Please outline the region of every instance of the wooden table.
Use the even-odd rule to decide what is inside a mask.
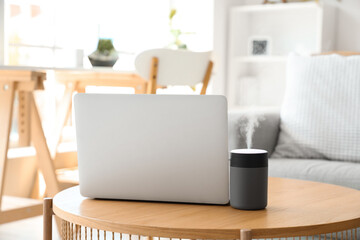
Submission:
[[[51,164],[60,165],[61,165],[65,158],[68,162],[76,163],[76,152],[73,148],[65,150],[67,152],[58,153],[57,150],[61,140],[62,131],[71,113],[72,101],[73,92],[84,92],[87,86],[98,86],[129,87],[134,88],[137,94],[145,93],[146,89],[147,81],[135,73],[135,70],[115,70],[111,68],[101,67],[97,67],[88,69],[80,68],[54,68],[23,66],[0,66],[0,112],[2,115],[0,119],[0,134],[3,138],[0,141],[0,166],[4,166],[8,145],[8,130],[11,126],[10,118],[13,108],[14,93],[17,92],[19,101],[18,116],[19,147],[26,147],[30,145],[33,136],[42,141],[42,136],[35,134],[31,135],[31,124],[38,122],[31,121],[31,117],[32,94],[34,90],[44,90],[43,82],[46,78],[48,72],[53,72],[57,82],[64,84],[66,91],[57,109],[56,116],[56,122],[51,137],[48,141],[49,147],[44,143],[39,143],[42,151],[37,151],[46,154],[50,151],[50,155],[41,159],[51,158]],[[46,168],[53,173],[45,173],[45,179],[51,187],[52,195],[58,191],[59,187],[56,177],[54,166]],[[73,186],[77,181],[68,177],[70,174],[64,174],[57,178]],[[0,167],[0,203],[1,203],[1,192],[3,179]],[[40,204],[37,213],[41,214],[41,208]],[[36,117],[38,114],[38,110],[36,109]],[[33,131],[38,130],[37,126]],[[66,171],[59,171],[62,173]],[[43,133],[41,128],[41,134]]]
[[[60,190],[58,184],[52,159],[47,145],[38,110],[34,97],[34,91],[44,89],[43,83],[46,78],[45,73],[31,70],[26,70],[0,69],[0,207],[0,223],[4,223],[18,220],[39,215],[41,215],[42,209],[42,204],[33,200],[28,200],[17,198],[3,198],[6,163],[8,159],[7,155],[9,146],[9,140],[13,114],[13,106],[16,93],[19,98],[19,132],[21,145],[30,145],[31,141],[36,150],[36,154],[39,168],[42,172],[46,183],[46,191],[49,196],[53,196]]]
[[[76,147],[71,148],[64,152],[59,153],[57,150],[61,142],[62,131],[71,114],[73,94],[76,92],[84,93],[87,86],[99,86],[122,87],[127,87],[134,88],[135,94],[144,94],[146,90],[147,82],[133,71],[115,70],[111,68],[101,67],[97,67],[90,69],[54,69],[55,77],[56,81],[64,85],[65,87],[65,92],[59,106],[58,105],[55,127],[52,134],[52,138],[50,144],[50,149],[56,163],[62,162],[65,157],[70,162],[77,162]],[[62,187],[78,185],[78,177],[74,168],[67,168],[65,169],[59,169],[57,172],[58,179]]]
[[[19,82],[19,87],[22,88],[29,82],[25,82],[34,77],[30,74],[40,74],[45,80],[46,76],[46,72],[54,72],[54,75],[57,82],[64,84],[66,90],[57,111],[56,117],[57,121],[50,140],[50,150],[52,157],[56,159],[56,149],[59,144],[61,136],[61,132],[70,115],[72,103],[72,96],[74,92],[85,92],[85,88],[88,86],[100,86],[123,87],[127,87],[134,88],[136,94],[144,94],[146,91],[147,81],[134,72],[136,70],[116,70],[112,68],[102,67],[96,67],[88,69],[82,68],[52,68],[42,67],[20,66],[0,66],[0,81],[6,81]],[[19,146],[28,146],[30,142],[29,128],[30,130],[28,108],[19,108],[19,123],[22,123],[19,130]],[[29,106],[28,95],[22,93],[25,91],[20,91],[19,102]],[[34,81],[30,83],[34,85]]]
[[[70,116],[72,105],[72,97],[74,92],[84,93],[87,86],[100,86],[123,87],[129,87],[134,88],[136,94],[144,94],[146,90],[147,82],[133,71],[122,71],[114,70],[111,68],[98,67],[90,69],[54,69],[56,81],[63,84],[66,89],[60,105],[57,110],[57,121],[54,129],[51,149],[56,159],[56,149],[60,143],[62,130]]]
[[[80,195],[78,186],[59,192],[53,199],[46,199],[44,206],[45,239],[51,239],[51,220],[52,210],[55,215],[63,219],[61,232],[63,239],[73,239],[74,235],[90,238],[91,232],[95,235],[112,237],[116,239],[127,234],[150,238],[156,237],[200,239],[237,239],[293,237],[320,235],[325,235],[331,239],[336,235],[342,239],[355,239],[359,237],[360,217],[360,191],[333,185],[307,181],[276,178],[269,178],[269,204],[265,210],[251,211],[237,210],[229,206],[146,202],[132,201],[96,200],[85,198]]]
[[[145,93],[147,81],[142,78],[137,74],[133,71],[122,71],[114,70],[111,68],[97,67],[90,69],[54,69],[55,73],[55,77],[57,81],[66,85],[74,85],[75,89],[79,92],[84,92],[86,86],[100,86],[123,87],[129,87],[134,88],[136,94],[141,94]]]

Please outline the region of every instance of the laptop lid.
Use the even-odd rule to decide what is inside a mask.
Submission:
[[[80,191],[83,196],[97,198],[161,201],[219,204],[227,204],[229,199],[228,186],[227,107],[226,97],[221,96],[165,95],[133,95],[111,94],[77,94],[74,99],[79,171]]]

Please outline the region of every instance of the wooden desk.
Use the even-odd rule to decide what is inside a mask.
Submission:
[[[66,88],[65,93],[57,112],[57,121],[53,137],[51,149],[55,151],[54,153],[56,156],[56,150],[61,140],[61,136],[62,130],[70,116],[72,103],[72,97],[74,92],[84,93],[86,86],[101,86],[124,87],[129,87],[134,88],[136,94],[144,94],[146,90],[147,81],[142,78],[133,71],[118,71],[107,68],[94,68],[92,69],[54,69],[55,73],[55,78],[57,82],[64,84]]]
[[[60,190],[55,173],[53,162],[46,142],[34,96],[34,90],[43,90],[43,82],[46,77],[46,73],[29,70],[9,70],[0,69],[0,160],[0,204],[1,208],[0,215],[0,223],[8,222],[35,216],[41,214],[42,203],[35,204],[31,199],[30,206],[24,206],[19,199],[6,201],[13,205],[9,207],[2,204],[4,183],[10,132],[11,126],[15,92],[19,94],[19,112],[20,140],[23,145],[30,145],[30,140],[33,144],[35,149],[39,168],[43,174],[46,183],[48,196],[54,196]]]
[[[142,94],[146,92],[147,81],[142,78],[133,71],[115,70],[111,68],[101,67],[97,67],[88,69],[78,68],[51,68],[43,67],[21,66],[0,66],[1,75],[0,77],[2,80],[17,81],[21,82],[26,81],[29,79],[28,73],[34,73],[42,74],[43,78],[46,79],[46,72],[50,71],[54,71],[56,80],[57,81],[65,85],[66,89],[60,105],[57,110],[57,122],[53,134],[52,133],[53,139],[50,140],[50,148],[53,158],[55,158],[56,150],[60,140],[61,132],[71,112],[72,96],[74,92],[85,92],[86,86],[102,86],[125,87],[129,87],[134,88],[136,94]],[[25,107],[19,107],[19,123],[23,123],[19,127],[19,146],[28,146],[30,142],[30,137],[29,133],[30,129],[29,120],[29,106],[28,95],[20,91],[19,96],[20,105]],[[23,82],[21,86],[24,86]]]
[[[269,204],[265,210],[251,211],[244,211],[235,209],[229,206],[203,205],[131,201],[97,200],[85,198],[80,195],[78,186],[59,192],[53,199],[46,199],[44,213],[44,224],[50,224],[52,212],[63,220],[61,233],[63,239],[71,239],[75,236],[81,235],[90,239],[91,231],[95,236],[100,235],[102,240],[104,235],[113,236],[117,239],[128,234],[151,238],[155,236],[171,238],[206,239],[240,239],[247,240],[251,239],[310,236],[317,235],[326,236],[331,240],[336,235],[342,239],[355,239],[359,236],[360,218],[360,191],[333,185],[307,181],[277,178],[269,178]],[[51,239],[51,226],[47,225],[45,229],[45,240]]]
[[[72,103],[72,97],[74,92],[85,92],[86,86],[102,86],[125,87],[131,87],[135,89],[135,93],[140,94],[145,93],[146,89],[147,81],[138,76],[134,71],[114,70],[111,68],[100,67],[88,69],[72,68],[48,68],[40,67],[8,66],[0,66],[0,83],[4,83],[8,81],[16,83],[19,95],[18,123],[19,141],[18,146],[21,147],[29,146],[31,141],[30,116],[31,94],[27,91],[20,90],[29,86],[31,90],[43,89],[42,81],[45,80],[47,71],[53,72],[57,81],[65,85],[66,88],[65,93],[57,109],[55,126],[51,135],[53,137],[48,140],[51,158],[57,163],[61,162],[65,159],[70,162],[76,162],[76,153],[72,148],[66,152],[58,153],[57,150],[61,140],[62,131],[66,123],[70,116]],[[36,87],[30,85],[38,82],[33,81],[29,83],[30,79],[36,79],[36,76],[41,76],[42,79]],[[4,125],[2,121],[6,121],[0,118],[0,124]],[[72,183],[77,181],[72,181]]]
[[[146,89],[146,85],[147,81],[142,78],[133,71],[120,71],[102,67],[103,68],[81,69],[54,69],[55,73],[55,77],[57,81],[66,85],[74,85],[75,89],[79,92],[84,92],[85,86],[101,86],[124,87],[130,87],[135,89],[135,94],[140,94],[145,93]]]

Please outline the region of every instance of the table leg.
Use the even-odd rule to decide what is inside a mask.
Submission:
[[[30,98],[31,106],[31,132],[32,132],[31,136],[33,144],[36,150],[38,160],[38,164],[39,168],[42,172],[46,185],[48,195],[52,197],[61,190],[60,189],[56,176],[54,164],[49,151],[44,133],[42,127],[40,117],[38,112],[33,93]]]
[[[39,114],[37,108],[33,92],[29,100],[31,107],[31,138],[34,146],[36,150],[38,163],[39,168],[43,175],[46,185],[46,189],[48,196],[53,197],[60,191],[59,183],[58,183],[55,171],[54,163],[51,157],[47,144],[45,136],[43,131]],[[57,216],[55,219],[59,232],[61,228],[61,221]]]
[[[135,90],[135,94],[145,94],[146,92],[147,87],[147,83],[145,82],[144,84],[138,85],[134,88]]]
[[[1,206],[4,184],[6,164],[7,155],[9,144],[9,139],[11,127],[13,106],[14,98],[14,83],[10,82],[4,82],[0,84],[0,143],[0,206]]]
[[[56,115],[56,123],[52,141],[51,147],[50,149],[53,157],[57,156],[56,155],[57,148],[61,140],[62,131],[66,123],[70,116],[71,110],[72,100],[72,96],[76,88],[76,84],[72,83],[67,86]]]
[[[86,91],[86,87],[84,86],[77,86],[76,91],[79,93],[85,93]]]
[[[78,84],[77,83],[76,88],[77,93],[86,93],[86,86]],[[70,117],[72,114],[72,104],[70,107]],[[73,125],[72,120],[72,116],[70,119],[70,125]]]
[[[50,198],[45,198],[43,204],[43,239],[46,240],[52,240],[52,218],[53,214],[52,205],[52,199]],[[59,231],[60,233],[60,230]]]
[[[251,230],[247,229],[244,229],[240,230],[240,240],[251,240],[252,238],[252,234]]]
[[[30,103],[29,99],[31,98],[31,92],[19,91],[18,100],[19,105],[18,108],[18,125],[19,141],[18,145],[21,147],[30,145],[30,135],[31,137],[30,128]]]

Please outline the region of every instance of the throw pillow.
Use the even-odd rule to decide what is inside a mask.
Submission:
[[[288,60],[287,71],[287,83],[285,95],[281,113],[280,133],[278,143],[272,158],[310,158],[336,160],[353,161],[360,162],[360,56],[353,56],[345,57],[338,55],[306,56],[299,56],[291,53]]]

